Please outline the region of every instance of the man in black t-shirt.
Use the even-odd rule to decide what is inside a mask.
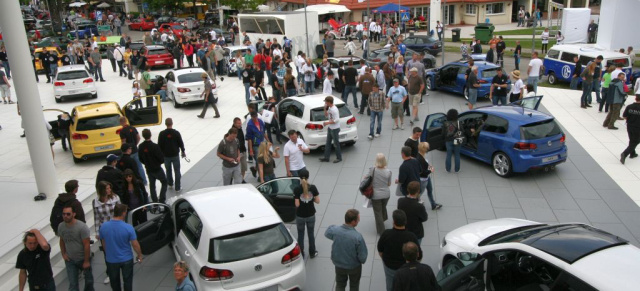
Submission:
[[[122,127],[119,135],[121,139],[122,144],[126,143],[130,144],[132,149],[131,156],[136,162],[138,167],[138,175],[142,178],[144,185],[147,185],[148,183],[146,175],[139,158],[137,145],[140,141],[140,136],[136,128],[128,124],[126,117],[122,116],[119,120]]]
[[[634,158],[638,156],[635,149],[640,142],[640,94],[636,94],[635,103],[632,104],[626,107],[623,116],[627,122],[627,129],[629,140],[628,147],[622,152],[620,161],[623,165],[627,156],[630,156],[630,158]]]
[[[49,51],[45,50],[39,54],[39,58],[41,62],[42,68],[44,71],[47,78],[47,83],[51,83],[51,78],[49,57],[50,55]]]
[[[257,87],[256,90],[257,90],[259,94],[261,91],[261,96],[262,100],[267,100],[267,96],[266,91],[264,88],[264,70],[262,70],[259,64],[255,63],[254,66],[253,77]]]
[[[25,249],[21,250],[17,258],[16,268],[20,269],[19,282],[19,290],[23,290],[28,279],[29,290],[55,290],[55,285],[50,260],[50,246],[47,241],[37,229],[33,229],[24,234],[23,242]]]
[[[418,153],[419,154],[418,150],[418,146],[420,142],[420,138],[422,131],[423,130],[419,127],[414,127],[412,131],[412,135],[405,141],[404,146],[410,147],[411,149],[411,155],[413,158],[417,158]]]
[[[489,96],[492,101],[493,105],[498,105],[499,103],[502,105],[506,105],[507,86],[508,78],[503,72],[501,68],[497,68],[497,75],[493,78],[490,90],[490,94]]]
[[[411,156],[411,148],[407,146],[403,146],[401,152],[403,162],[399,168],[399,175],[396,180],[396,184],[401,184],[400,189],[403,196],[407,196],[407,187],[410,182],[416,181],[420,181],[419,173],[421,172],[421,167],[419,161]]]
[[[377,244],[377,249],[383,261],[383,267],[386,279],[386,291],[392,290],[393,286],[393,278],[396,272],[405,262],[405,260],[402,254],[402,248],[405,243],[410,242],[420,245],[415,234],[407,230],[406,226],[407,220],[407,216],[403,210],[397,209],[392,213],[393,221],[393,228],[385,230],[380,237]],[[421,257],[422,252],[419,250],[419,257]]]
[[[440,290],[440,289],[433,271],[428,265],[420,263],[418,261],[420,250],[418,245],[412,242],[407,242],[402,247],[402,253],[406,263],[399,268],[395,273],[393,284],[393,290]]]
[[[61,61],[63,66],[67,66],[71,64],[71,58],[67,55],[65,51],[63,51],[63,56],[62,54]]]
[[[574,56],[574,60],[575,64],[570,84],[570,88],[573,90],[577,90],[579,81],[581,77],[580,77],[582,70],[582,66],[579,60],[579,59],[578,55]]]
[[[354,101],[353,102],[356,109],[358,108],[357,95],[357,90],[356,85],[358,77],[358,72],[353,66],[353,61],[349,60],[348,64],[348,68],[345,69],[343,76],[343,81],[345,85],[343,96],[344,96],[343,102],[347,103],[349,93],[353,92],[353,97]]]

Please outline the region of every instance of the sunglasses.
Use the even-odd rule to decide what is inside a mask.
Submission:
[[[63,216],[72,216],[72,213],[62,213]]]

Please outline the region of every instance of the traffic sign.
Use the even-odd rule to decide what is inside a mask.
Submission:
[[[409,12],[402,12],[401,15],[401,21],[406,22],[408,22],[410,17],[410,16]]]
[[[147,2],[143,2],[142,5],[143,10],[148,10],[149,8],[149,4]]]

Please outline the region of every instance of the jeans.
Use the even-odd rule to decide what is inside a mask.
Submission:
[[[506,96],[498,96],[494,95],[492,101],[493,105],[498,105],[499,102],[502,105],[506,105],[507,103]]]
[[[103,81],[104,80],[101,69],[101,65],[97,65],[99,66],[94,66],[94,78],[95,80],[99,80]]]
[[[336,278],[336,286],[335,291],[345,291],[346,289],[347,281],[349,281],[349,291],[359,291],[359,285],[362,273],[362,266],[359,266],[353,269],[346,269],[340,268],[336,266],[335,268]]]
[[[600,102],[599,107],[599,111],[602,111],[604,106],[605,113],[606,111],[607,113],[610,105],[610,101],[608,98],[608,88],[606,88],[602,87],[602,93],[601,91],[602,97],[602,102]]]
[[[127,74],[127,71],[125,70],[123,65],[124,61],[120,60],[121,61],[117,61],[118,69],[119,67],[119,76],[125,76],[126,78]]]
[[[637,154],[635,149],[640,142],[640,129],[627,125],[627,131],[629,139],[628,146],[622,153],[625,157],[630,155],[632,156],[636,156]]]
[[[393,282],[395,274],[397,270],[389,269],[391,268],[387,267],[383,262],[383,267],[385,275],[386,283],[386,290],[388,291],[392,291],[393,289]]]
[[[537,87],[539,80],[539,76],[529,76],[527,82],[527,84],[531,84],[533,86],[534,90],[534,91],[537,95]]]
[[[362,114],[364,113],[365,106],[367,110],[367,114],[370,115],[371,113],[371,111],[369,107],[367,106],[368,102],[369,95],[367,94],[361,94],[360,110],[359,113]]]
[[[357,91],[357,87],[353,85],[346,85],[343,92],[344,96],[343,100],[346,104],[347,103],[349,94],[352,93],[353,97],[353,99],[354,107],[358,108]]]
[[[332,142],[336,150],[336,156],[337,160],[342,160],[341,150],[340,146],[339,137],[340,128],[334,129],[332,129],[328,128],[328,130],[326,142],[325,147],[324,158],[328,160],[330,156],[331,150],[331,149]]]
[[[144,185],[148,185],[148,181],[145,175],[144,167],[143,166],[139,159],[138,153],[136,152],[137,153],[133,153],[129,156],[135,160],[138,167],[138,171],[139,177],[141,177],[143,181]]]
[[[601,85],[601,84],[598,80],[594,78],[592,89],[595,91],[596,95],[597,104],[602,102],[600,89]],[[589,95],[591,95],[590,93]]]
[[[524,24],[524,18],[520,17],[518,17],[518,25],[516,26],[520,27],[518,26],[523,26]]]
[[[270,124],[265,124],[265,129],[267,134],[270,141],[272,142],[276,141],[272,138],[272,129],[275,131],[276,135],[276,139],[279,143],[283,143],[281,141],[281,136],[278,124],[278,123],[274,121]]]
[[[378,120],[378,124],[377,126],[376,133],[379,134],[381,133],[381,126],[383,115],[383,111],[378,111],[380,112],[374,111],[371,112],[370,123],[370,131],[369,135],[372,136],[374,135],[374,128],[376,119]]]
[[[460,151],[461,145],[455,145],[454,146],[453,141],[448,141],[444,144],[446,144],[446,148],[447,152],[446,156],[445,165],[446,171],[449,172],[451,171],[451,158],[453,154],[455,158],[455,172],[458,172],[460,169]]]
[[[572,77],[572,78],[570,82],[570,89],[575,90],[577,90],[579,81],[580,79],[580,77]]]
[[[116,31],[117,35],[121,35],[122,34],[121,30],[121,26],[116,26]]]
[[[49,72],[51,77],[55,79],[56,73],[58,66],[57,64],[50,64],[50,70]]]
[[[82,269],[83,261],[65,261],[66,270],[68,278],[69,284],[69,291],[79,291],[79,283],[78,276],[81,271],[84,276],[84,291],[94,291],[93,283],[94,285],[94,280],[91,266],[86,269]]]
[[[430,177],[425,181],[423,181],[421,177],[420,186],[420,195],[422,196],[426,188],[428,198],[431,205],[432,209],[436,207],[436,203],[433,197],[433,190],[432,181],[431,183],[432,178]]]
[[[297,94],[297,90],[295,89],[287,89],[287,97],[295,97]]]
[[[384,223],[388,218],[387,208],[387,204],[390,198],[386,198],[382,199],[371,199],[373,210],[377,233],[380,234],[385,231],[385,227]]]
[[[314,81],[305,81],[305,92],[309,94],[313,94],[314,92]]]
[[[514,56],[515,65],[515,69],[518,70],[519,70],[520,59],[520,55],[516,54]]]
[[[67,129],[58,129],[58,133],[59,133],[63,149],[66,151],[67,149],[67,142],[68,140],[69,147],[71,150],[70,135],[69,130]]]
[[[237,68],[237,75],[240,81],[241,79],[242,81],[242,75],[243,69],[239,68]]]
[[[167,182],[166,177],[164,171],[160,168],[156,169],[158,170],[151,171],[147,168],[147,173],[149,180],[149,185],[151,197],[153,202],[165,203],[166,198],[167,186]],[[159,180],[161,183],[161,187],[159,201],[156,191],[156,180]]]
[[[366,60],[368,57],[368,53],[366,49],[363,51],[363,54],[362,58]]]
[[[250,83],[243,83],[245,88],[245,94],[246,104],[249,105],[250,101],[250,95],[249,93]]]
[[[237,165],[231,168],[223,166],[222,167],[223,184],[224,186],[234,184],[239,184],[241,183],[243,179],[241,173],[241,165]]]
[[[298,237],[298,243],[303,253],[304,253],[304,241],[305,227],[306,227],[309,244],[309,254],[315,253],[316,249],[314,233],[315,223],[316,220],[315,215],[308,217],[302,217],[296,216],[296,220]]]
[[[167,94],[165,90],[160,90],[154,93],[157,95],[160,95],[162,103],[163,102],[168,101],[167,96]]]
[[[11,73],[9,61],[3,61],[2,64],[3,68],[4,67],[7,78],[10,79],[11,77]]]
[[[298,170],[290,170],[291,173],[293,177],[299,177],[299,172],[303,170],[306,170],[306,167],[304,167]]]
[[[175,187],[176,191],[177,190],[181,189],[181,185],[180,180],[181,180],[180,165],[180,157],[178,154],[177,156],[171,157],[165,157],[164,159],[164,163],[166,171],[166,176],[168,185],[171,186],[175,185]],[[174,183],[173,175],[172,170],[172,166],[175,173],[175,184]]]
[[[586,106],[587,103],[591,103],[591,98],[592,84],[585,81],[584,82],[583,80],[582,85],[581,105],[582,106]]]
[[[106,263],[107,267],[107,273],[110,280],[110,284],[113,291],[118,291],[122,290],[121,288],[120,275],[120,271],[122,274],[124,285],[124,290],[129,291],[133,290],[132,286],[133,280],[133,259],[125,262],[119,263]]]

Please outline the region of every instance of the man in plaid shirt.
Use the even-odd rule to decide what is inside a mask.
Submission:
[[[368,101],[369,109],[371,110],[370,127],[370,133],[368,137],[370,141],[374,138],[374,130],[375,120],[378,119],[378,124],[376,132],[375,137],[379,137],[381,132],[381,125],[384,108],[389,109],[389,104],[385,102],[385,98],[380,89],[377,83],[373,85],[373,89],[369,95]]]

